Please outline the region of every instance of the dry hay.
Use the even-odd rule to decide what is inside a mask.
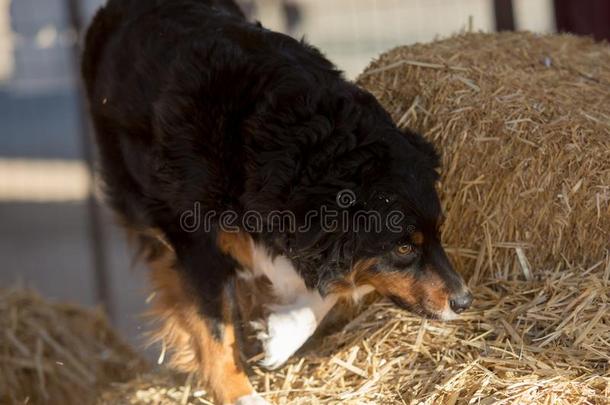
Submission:
[[[275,372],[266,372],[255,367],[252,380],[265,397],[279,404],[381,404],[385,403],[434,404],[606,404],[610,395],[610,327],[608,312],[610,297],[610,258],[590,269],[576,268],[541,272],[539,280],[489,280],[474,287],[477,298],[476,309],[467,313],[461,320],[447,323],[419,319],[382,300],[366,309],[339,332],[312,343],[309,349]],[[113,385],[101,398],[99,404],[212,404],[203,391],[194,385],[192,376],[182,377],[153,373],[128,383]]]
[[[444,152],[443,197],[447,211],[445,232],[460,270],[468,274],[475,298],[474,307],[459,320],[446,323],[418,319],[384,301],[373,303],[339,332],[320,339],[278,371],[266,372],[254,367],[253,383],[267,398],[277,403],[304,404],[382,404],[386,403],[433,404],[606,404],[610,395],[610,257],[608,250],[610,222],[610,48],[585,39],[568,36],[540,36],[523,34],[469,34],[426,45],[397,48],[374,62],[358,81],[379,98],[402,126],[411,126],[427,134]],[[155,374],[107,390],[100,403],[143,404],[210,403],[203,393],[192,386],[192,376],[186,385],[175,385],[175,380]]]
[[[444,240],[453,250],[461,268],[494,272],[506,278],[519,263],[515,247],[524,250],[533,265],[555,265],[560,259],[573,264],[593,263],[604,258],[610,247],[610,47],[585,38],[566,35],[540,36],[528,33],[505,33],[501,34],[469,34],[434,43],[397,48],[384,54],[367,68],[357,81],[381,101],[399,125],[419,130],[437,145],[443,156],[442,198],[446,209]]]
[[[184,377],[165,369],[158,369],[151,372],[140,375],[131,381],[111,383],[107,388],[99,397],[97,401],[98,404],[119,405],[142,404],[168,405],[175,404],[202,403],[211,403],[205,399],[205,390],[196,389],[192,383],[194,376],[190,376]]]
[[[14,289],[0,290],[0,403],[60,404],[65,405],[94,403],[97,391],[110,381],[123,381],[133,378],[136,373],[145,369],[145,363],[115,333],[100,311],[87,310],[73,305],[53,303],[44,300],[33,292]]]

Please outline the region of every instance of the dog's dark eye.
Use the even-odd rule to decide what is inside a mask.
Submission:
[[[402,256],[406,256],[409,255],[414,252],[414,250],[413,246],[409,244],[405,244],[405,245],[398,246],[396,249],[396,253]]]

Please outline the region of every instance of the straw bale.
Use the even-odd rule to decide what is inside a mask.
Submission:
[[[281,369],[270,372],[258,368],[252,358],[252,381],[262,395],[277,404],[490,404],[609,404],[610,393],[610,257],[590,268],[552,269],[542,272],[539,280],[486,280],[473,287],[477,300],[475,309],[467,312],[460,320],[449,322],[422,320],[384,301],[378,301],[365,309],[338,332],[327,336],[319,336]],[[101,396],[99,404],[212,404],[205,391],[195,385],[193,376],[176,377],[164,371],[157,371],[131,382],[114,385]]]
[[[376,95],[401,127],[409,127],[420,131],[436,144],[443,155],[443,168],[440,188],[446,211],[444,238],[460,268],[467,272],[477,271],[477,278],[488,272],[506,277],[516,269],[528,273],[528,264],[553,266],[559,261],[575,264],[591,264],[603,259],[610,248],[610,46],[586,38],[567,35],[538,35],[530,33],[478,34],[461,35],[437,42],[395,48],[379,57],[359,76],[358,83]],[[525,253],[531,263],[523,263],[518,248]]]
[[[16,289],[0,290],[0,404],[60,404],[65,405],[94,403],[98,391],[110,381],[123,381],[133,378],[137,373],[146,369],[145,362],[120,339],[99,310],[93,311],[73,305],[55,303],[44,300],[34,292]]]

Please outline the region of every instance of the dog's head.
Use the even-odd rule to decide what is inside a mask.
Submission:
[[[419,222],[420,218],[409,216],[404,223],[404,232],[398,237],[381,233],[377,241],[365,237],[361,238],[361,246],[356,256],[357,258],[347,275],[335,282],[335,288],[344,289],[352,286],[369,285],[400,307],[423,317],[446,320],[453,319],[471,305],[472,297],[462,278],[453,268],[441,244],[438,231],[438,222]]]
[[[342,96],[340,89],[325,96],[303,98],[276,104],[286,109],[253,122],[250,131],[272,144],[280,152],[273,154],[265,149],[264,167],[257,167],[257,176],[250,187],[254,191],[246,194],[247,208],[264,214],[279,207],[295,216],[297,228],[291,232],[272,231],[263,236],[276,253],[287,256],[293,262],[309,288],[316,288],[323,294],[335,293],[346,294],[361,286],[371,286],[400,306],[426,317],[449,319],[469,307],[472,297],[462,278],[453,268],[441,244],[439,231],[443,216],[436,188],[438,177],[439,158],[433,146],[417,133],[399,130],[389,115],[372,95],[350,86]],[[288,150],[282,142],[291,146]]]
[[[438,179],[437,168],[440,159],[432,146],[419,135],[411,132],[402,133],[397,130],[395,134],[386,134],[388,148],[380,164],[374,164],[363,171],[360,182],[353,190],[345,189],[338,192],[334,202],[325,201],[332,206],[328,211],[338,213],[335,221],[327,221],[326,226],[320,225],[297,237],[297,248],[293,252],[293,260],[300,262],[306,276],[311,276],[322,293],[349,294],[355,287],[370,286],[400,307],[424,317],[447,320],[452,319],[469,307],[472,301],[472,296],[463,279],[453,268],[441,244],[440,233],[443,216],[435,185]]]
[[[446,320],[452,319],[469,307],[472,301],[472,295],[461,277],[454,269],[441,244],[440,232],[443,216],[435,185],[438,179],[436,170],[440,160],[434,148],[418,134],[408,131],[402,138],[405,142],[394,141],[387,165],[375,180],[370,183],[364,193],[366,206],[373,207],[386,221],[380,232],[359,232],[355,253],[357,259],[348,276],[354,284],[369,283],[380,293],[388,297],[397,305],[422,316]],[[388,223],[396,215],[395,224]]]

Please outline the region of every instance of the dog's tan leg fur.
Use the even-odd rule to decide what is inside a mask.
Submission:
[[[165,345],[170,356],[170,364],[181,371],[198,373],[204,387],[210,390],[218,404],[233,404],[241,397],[254,394],[254,390],[239,362],[239,352],[227,296],[223,298],[224,323],[220,339],[214,337],[205,321],[199,313],[195,300],[182,285],[182,281],[176,267],[176,261],[173,252],[161,245],[157,245],[154,257],[149,258],[149,264],[152,270],[152,280],[155,290],[153,314],[160,322],[160,327],[154,337]]]

